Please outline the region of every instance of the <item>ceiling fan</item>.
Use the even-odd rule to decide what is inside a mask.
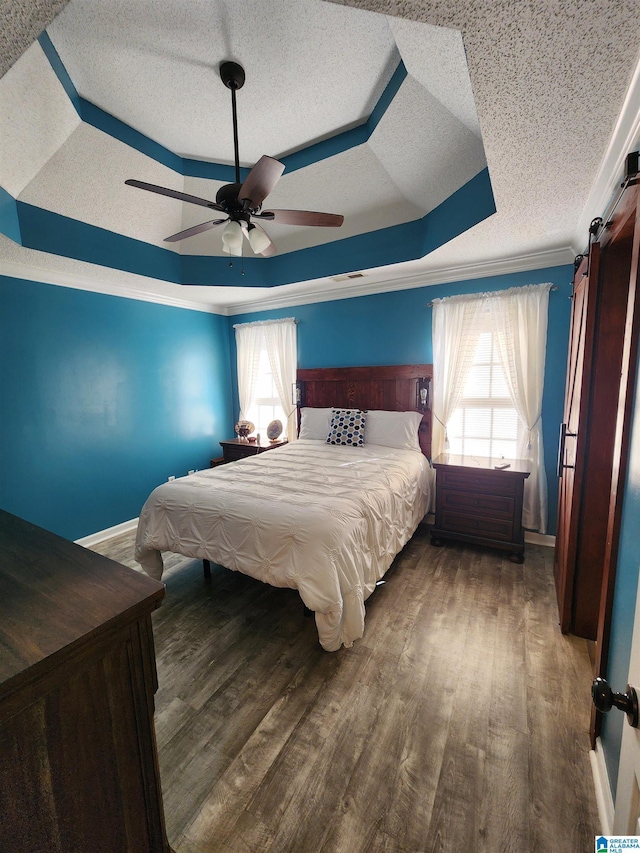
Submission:
[[[166,238],[164,242],[176,242],[225,224],[222,235],[223,247],[229,255],[242,256],[243,234],[247,238],[254,253],[267,257],[278,253],[275,246],[262,226],[253,220],[267,221],[288,225],[334,227],[341,226],[345,218],[341,215],[301,210],[261,210],[264,200],[274,188],[285,169],[284,164],[271,157],[263,155],[250,171],[242,184],[240,178],[236,93],[245,83],[245,70],[237,63],[228,61],[220,64],[220,76],[225,86],[231,90],[235,162],[235,182],[222,186],[216,194],[215,202],[182,192],[133,179],[125,180],[128,185],[206,207],[226,215],[226,218],[214,219],[186,229]]]

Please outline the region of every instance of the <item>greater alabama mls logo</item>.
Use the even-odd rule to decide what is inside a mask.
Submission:
[[[595,853],[616,853],[619,851],[640,850],[640,836],[602,836],[595,839]]]

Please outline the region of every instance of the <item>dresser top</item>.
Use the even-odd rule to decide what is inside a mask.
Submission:
[[[461,455],[446,453],[441,453],[433,462],[434,467],[455,467],[474,470],[481,470],[492,471],[497,470],[506,473],[515,473],[527,476],[531,473],[531,464],[529,460],[484,457],[472,455]],[[509,467],[501,469],[495,467],[506,464],[507,462]]]
[[[158,607],[165,593],[164,585],[143,574],[84,548],[6,512],[0,510],[0,690],[15,678],[54,655],[69,652],[90,637],[131,622]]]

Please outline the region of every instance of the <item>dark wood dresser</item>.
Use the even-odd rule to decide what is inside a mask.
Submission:
[[[0,850],[21,853],[170,853],[165,830],[153,717],[157,685],[151,615],[164,597],[163,584],[0,510]]]
[[[274,441],[272,442],[265,438],[261,438],[260,442],[250,442],[246,439],[236,438],[219,442],[223,450],[224,462],[229,462],[265,452],[287,444],[287,439]]]
[[[436,471],[436,503],[435,524],[431,531],[431,540],[434,545],[441,545],[443,540],[455,540],[494,547],[509,551],[511,561],[522,562],[524,558],[524,532],[522,526],[522,511],[524,482],[530,473],[529,463],[523,460],[493,460],[485,458],[442,454],[432,462]],[[499,470],[493,466],[507,461],[510,467]]]

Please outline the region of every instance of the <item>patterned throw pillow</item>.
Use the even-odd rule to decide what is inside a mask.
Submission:
[[[366,418],[366,412],[356,409],[343,409],[333,408],[329,432],[327,439],[327,443],[332,445],[363,446],[364,442],[364,434]]]

